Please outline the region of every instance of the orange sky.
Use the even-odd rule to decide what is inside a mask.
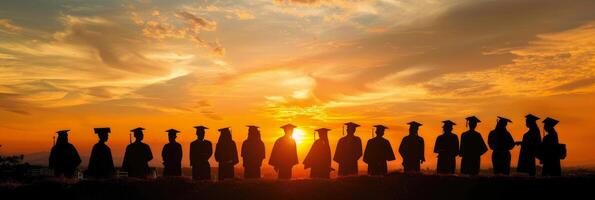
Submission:
[[[298,147],[301,161],[312,142],[312,130],[319,127],[331,127],[330,137],[332,150],[341,134],[341,124],[353,120],[363,125],[356,133],[365,141],[371,137],[372,124],[384,124],[390,127],[386,135],[395,150],[407,131],[406,121],[415,120],[424,123],[420,131],[426,142],[426,167],[435,168],[435,155],[431,152],[435,138],[439,134],[442,120],[449,119],[456,122],[455,133],[465,132],[464,118],[475,114],[483,121],[478,127],[485,139],[499,115],[513,119],[510,130],[517,141],[525,131],[523,115],[532,113],[543,118],[549,116],[560,120],[558,127],[561,142],[567,144],[569,155],[563,166],[594,166],[595,118],[595,14],[595,2],[588,0],[565,1],[507,0],[498,1],[372,0],[349,1],[337,0],[175,1],[121,1],[111,0],[76,2],[75,1],[0,1],[0,134],[1,154],[48,152],[51,146],[53,133],[60,129],[71,129],[71,141],[83,156],[87,156],[96,139],[92,127],[109,126],[113,131],[109,142],[118,166],[128,139],[128,130],[138,126],[147,128],[145,137],[156,158],[151,165],[160,166],[160,150],[167,139],[164,129],[175,128],[182,131],[179,138],[187,156],[189,143],[195,138],[192,126],[200,124],[211,127],[207,139],[217,141],[216,128],[232,126],[234,140],[239,146],[245,138],[248,124],[261,125],[267,151],[272,148],[272,141],[283,133],[278,127],[288,122],[298,125],[306,134]],[[390,164],[391,169],[400,168],[401,158]],[[482,164],[488,167],[491,163],[486,160]]]

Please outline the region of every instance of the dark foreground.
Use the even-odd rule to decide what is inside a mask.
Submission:
[[[186,178],[146,180],[124,179],[118,179],[102,181],[83,181],[76,183],[69,183],[57,180],[50,180],[36,181],[24,184],[18,183],[5,183],[0,185],[0,199],[131,199],[297,199],[301,200],[320,199],[356,199],[360,200],[377,199],[518,199],[551,199],[555,198],[566,199],[591,199],[595,193],[595,176],[589,175],[552,178],[502,177],[470,177],[392,174],[386,177],[354,177],[326,180],[304,180],[282,181],[271,180],[251,181],[246,180],[217,182],[194,182]]]

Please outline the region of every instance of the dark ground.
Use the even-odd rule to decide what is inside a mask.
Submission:
[[[570,176],[554,178],[502,177],[489,177],[485,176],[477,177],[418,175],[410,175],[395,173],[385,177],[370,177],[364,176],[343,178],[328,180],[303,180],[281,181],[272,180],[252,181],[243,180],[216,182],[194,182],[186,178],[160,178],[152,180],[118,179],[99,181],[81,181],[76,183],[51,179],[32,181],[28,183],[7,182],[0,184],[0,199],[123,199],[297,199],[301,200],[320,199],[356,199],[360,200],[375,199],[518,199],[592,199],[595,192],[595,175]]]

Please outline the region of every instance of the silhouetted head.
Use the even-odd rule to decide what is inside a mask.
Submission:
[[[250,128],[248,130],[248,136],[247,140],[260,140],[260,131],[258,126],[253,125],[249,125],[246,127]]]
[[[332,130],[331,129],[325,128],[322,128],[314,130],[318,133],[318,134],[320,138],[321,139],[329,141],[328,140],[328,131]]]
[[[525,124],[527,128],[538,128],[537,124],[537,120],[541,119],[540,118],[534,115],[530,114],[529,114],[525,116],[526,118],[525,122],[526,122]]]
[[[202,126],[194,126],[194,127],[196,130],[197,139],[200,140],[204,140],[206,131],[207,128],[208,130],[208,127]]]
[[[58,135],[56,141],[57,144],[68,143],[68,134],[69,130],[61,130],[56,132]]]
[[[168,139],[170,143],[174,143],[177,137],[177,133],[179,133],[179,131],[174,129],[169,129],[165,131],[168,133]]]
[[[467,127],[468,126],[470,130],[475,130],[477,126],[478,123],[481,122],[478,118],[474,116],[471,116],[466,118],[467,123]]]
[[[457,124],[455,123],[450,120],[446,120],[444,121],[443,122],[443,132],[446,133],[451,133],[453,129],[453,126]]]
[[[292,137],[293,133],[293,131],[296,127],[296,126],[291,124],[287,124],[283,126],[280,127],[284,130],[285,134],[285,136]]]
[[[387,129],[389,128],[383,125],[376,125],[374,126],[375,128],[375,135],[378,137],[382,137],[384,134],[386,129]]]
[[[360,125],[352,122],[347,122],[349,123],[345,123],[347,135],[354,135],[357,127],[361,126]]]
[[[549,133],[556,133],[555,128],[554,128],[559,122],[558,120],[548,117],[547,118],[543,120],[544,128],[545,131]]]
[[[409,134],[412,135],[418,135],[418,131],[420,126],[422,126],[422,124],[418,122],[414,121],[412,121],[406,124],[410,125],[409,126]]]
[[[133,134],[136,140],[134,141],[139,142],[141,142],[142,141],[144,137],[143,130],[145,130],[144,128],[140,127],[133,129],[130,131],[134,133]]]
[[[111,132],[111,129],[106,127],[107,128],[94,128],[94,132],[98,135],[99,139],[99,142],[103,142],[101,143],[107,142],[109,133]]]
[[[217,143],[228,142],[232,141],[231,129],[228,127],[224,127],[226,128],[221,128],[217,130],[220,132],[220,136]]]
[[[506,127],[508,123],[512,123],[513,122],[509,119],[502,117],[498,116],[498,118],[496,126],[497,129],[506,129]]]

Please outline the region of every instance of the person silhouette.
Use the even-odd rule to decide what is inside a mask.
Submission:
[[[73,178],[75,174],[76,168],[81,164],[81,159],[76,149],[73,145],[68,142],[68,134],[69,130],[61,130],[56,132],[58,135],[57,140],[53,147],[51,148],[48,167],[53,170],[55,176],[63,176],[67,178]]]
[[[437,137],[435,144],[434,153],[438,153],[437,169],[437,173],[442,174],[454,174],[456,167],[456,158],[459,154],[459,140],[456,134],[452,133],[453,125],[457,125],[455,123],[449,120],[445,120],[443,123],[443,134]]]
[[[314,142],[311,148],[303,162],[305,169],[311,168],[310,174],[310,178],[317,178],[330,179],[330,172],[332,171],[331,164],[331,154],[330,147],[328,139],[328,131],[331,129],[325,128],[315,129],[319,136],[319,139]]]
[[[110,128],[94,128],[94,132],[98,135],[99,139],[98,143],[93,146],[89,161],[87,172],[88,177],[101,179],[105,178],[109,178],[113,177],[115,173],[115,169],[112,157],[111,150],[105,143],[108,139],[110,131],[111,132]]]
[[[211,180],[211,169],[210,164],[208,160],[212,156],[213,152],[212,147],[212,143],[208,140],[205,139],[205,134],[208,127],[202,126],[195,126],[197,139],[190,144],[190,151],[189,155],[190,159],[190,164],[192,168],[192,176],[193,180]]]
[[[461,173],[469,175],[475,175],[479,174],[480,167],[481,157],[488,150],[483,138],[480,133],[475,130],[479,122],[481,122],[476,116],[471,116],[466,118],[467,125],[469,130],[461,134],[460,155],[462,157],[461,164]]]
[[[249,125],[248,134],[248,138],[242,143],[241,154],[243,160],[244,174],[244,178],[249,179],[257,179],[261,178],[261,168],[262,162],[265,157],[265,147],[263,141],[261,140],[261,136],[260,132],[259,127],[253,125]]]
[[[362,148],[361,139],[354,135],[357,127],[361,126],[353,122],[349,122],[344,124],[347,128],[346,131],[347,135],[339,139],[333,159],[333,160],[339,164],[338,173],[339,177],[340,176],[358,175],[358,161],[362,156]]]
[[[375,176],[383,176],[388,173],[387,164],[388,160],[389,161],[395,160],[395,156],[391,145],[389,141],[383,137],[385,130],[389,128],[383,125],[375,125],[375,135],[377,136],[369,140],[368,141],[364,153],[363,157],[363,161],[368,164],[368,175]]]
[[[539,153],[539,149],[541,144],[541,134],[537,122],[540,118],[531,114],[529,114],[524,117],[526,118],[525,123],[526,126],[529,130],[524,134],[521,142],[514,143],[521,146],[517,168],[517,172],[526,173],[530,176],[535,176],[536,172],[536,159]]]
[[[134,134],[135,142],[128,145],[125,152],[122,165],[122,169],[128,172],[128,177],[142,178],[146,178],[150,173],[151,169],[149,167],[148,162],[152,160],[153,156],[151,151],[150,146],[142,142],[144,136],[143,132],[144,128],[139,127],[131,130]]]
[[[298,163],[296,144],[295,140],[292,138],[293,130],[297,127],[291,124],[288,124],[281,127],[284,131],[285,135],[277,139],[274,144],[269,161],[269,165],[273,166],[278,173],[278,179],[291,179],[292,175],[292,167]]]
[[[506,128],[507,124],[513,122],[506,118],[502,117],[498,117],[498,120],[495,129],[490,132],[488,136],[488,144],[492,152],[492,160],[493,170],[495,175],[501,174],[508,175],[510,172],[510,167],[511,157],[510,150],[512,150],[515,144],[512,136]]]
[[[217,142],[215,152],[215,159],[218,163],[218,180],[233,179],[234,177],[234,166],[239,162],[238,158],[238,154],[236,144],[232,139],[231,131],[229,127],[218,129],[220,133],[220,136]]]
[[[164,169],[163,170],[163,176],[181,176],[182,174],[181,166],[182,156],[182,146],[176,141],[178,130],[173,129],[169,129],[165,131],[168,133],[168,137],[169,143],[165,144],[162,150],[162,157]]]
[[[419,172],[421,163],[425,162],[424,149],[424,139],[418,135],[418,131],[421,124],[415,121],[413,121],[408,123],[409,127],[409,135],[403,138],[399,147],[399,152],[403,159],[403,163],[402,164],[404,168],[404,172],[408,173],[409,172]]]
[[[548,117],[543,120],[544,130],[547,134],[544,136],[542,144],[541,161],[543,163],[542,174],[544,176],[561,176],[561,160],[565,158],[567,153],[565,145],[559,143],[557,132],[554,127],[560,122],[558,120]]]

